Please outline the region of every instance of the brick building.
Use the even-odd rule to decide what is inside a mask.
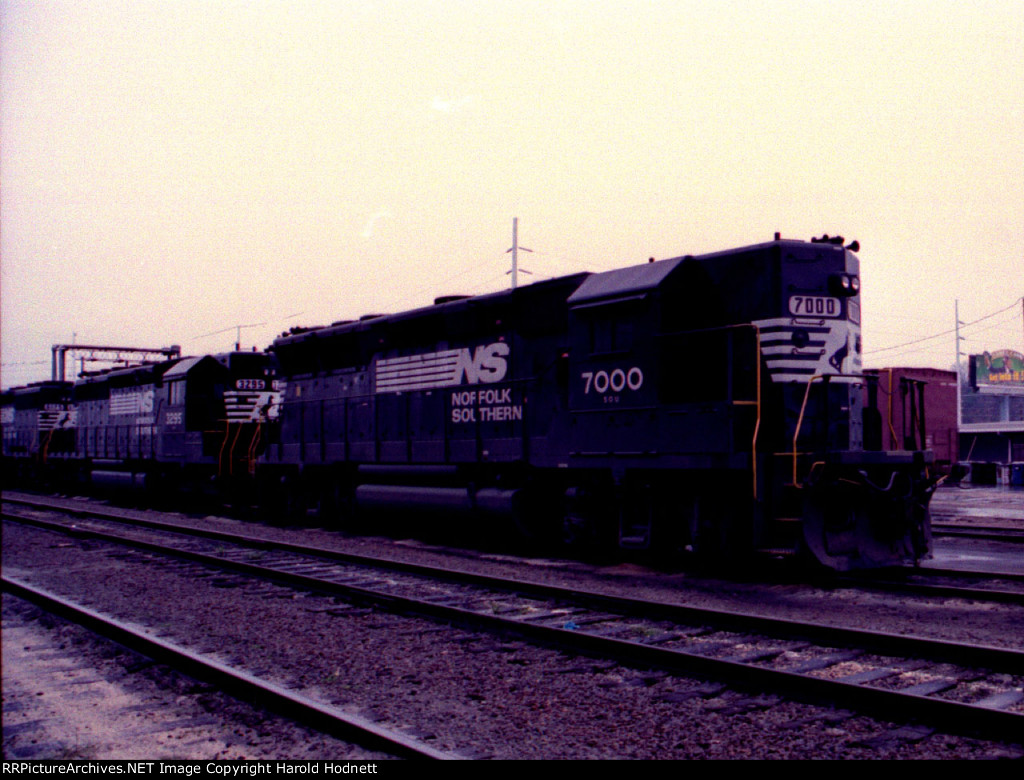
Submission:
[[[937,467],[946,473],[960,460],[957,411],[957,372],[928,368],[893,368],[869,369],[865,373],[878,375],[878,408],[882,418],[882,449],[887,450],[911,449],[916,445],[906,440],[923,413],[926,430],[924,448],[933,450]],[[911,396],[910,387],[905,380],[924,384],[922,408]]]

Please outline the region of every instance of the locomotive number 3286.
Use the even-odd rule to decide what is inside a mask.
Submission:
[[[642,370],[635,366],[627,369],[617,368],[610,371],[602,370],[595,372],[582,372],[581,376],[584,381],[584,394],[589,394],[592,390],[600,395],[610,392],[618,393],[627,388],[636,391],[642,387],[644,379]]]

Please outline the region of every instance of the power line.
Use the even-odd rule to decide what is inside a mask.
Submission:
[[[953,328],[938,333],[908,342],[888,347],[865,351],[864,355],[875,354],[882,352],[890,351],[934,340],[957,332],[957,328]],[[971,322],[962,324],[960,328],[967,328],[1015,308],[1020,304],[1023,299],[1019,297],[1011,304],[1003,308]]]
[[[979,333],[983,333],[1000,329],[1007,329],[1008,333],[1010,328],[1017,328],[1017,317],[1015,312],[1007,318],[984,327],[973,330],[971,334],[972,337]]]

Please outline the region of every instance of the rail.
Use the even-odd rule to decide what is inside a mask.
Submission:
[[[77,524],[73,526],[35,517],[14,517],[16,522],[178,557],[248,575],[271,578],[294,587],[379,606],[391,613],[412,613],[449,624],[509,634],[601,658],[610,657],[629,664],[703,674],[762,692],[767,689],[814,701],[826,700],[891,720],[895,713],[986,738],[1019,739],[1024,716],[1012,708],[1021,695],[1004,680],[1024,670],[1024,655],[1020,650],[803,622],[727,610],[711,610],[537,584],[476,573],[453,573],[450,569],[366,558],[362,556],[219,533],[208,528],[186,528],[147,520],[143,525],[211,539],[213,549],[148,541]],[[767,656],[736,648],[731,656],[710,658],[705,643],[690,644],[685,638],[691,626],[710,626],[715,631],[762,634],[776,645],[781,640],[819,645],[799,663],[782,669],[761,663]],[[904,657],[918,668],[924,660],[937,671],[939,664],[987,670],[995,692],[971,704],[944,693],[966,678],[962,672],[930,674],[928,681],[895,690],[871,682],[893,678],[905,671],[900,663],[871,663],[868,655]],[[659,634],[673,633],[671,645],[602,632],[613,624],[631,624],[636,619],[657,621]],[[223,542],[249,549],[263,549],[268,542],[276,551],[258,561],[225,548]],[[869,667],[853,675],[843,665],[858,658]],[[369,567],[381,571],[334,569],[334,563]],[[439,580],[458,582],[454,590],[438,591]],[[110,517],[117,523],[137,522],[134,517]],[[422,577],[427,577],[429,597],[423,599]],[[831,668],[838,674],[818,676],[815,672]],[[492,607],[500,601],[507,608],[497,612]],[[110,512],[88,508],[90,515]],[[484,591],[466,592],[466,586]],[[537,596],[549,604],[537,605]]]
[[[383,727],[369,720],[250,673],[152,634],[142,627],[109,616],[22,580],[5,575],[0,580],[3,591],[30,602],[47,611],[72,621],[150,658],[221,687],[233,695],[286,717],[294,719],[307,726],[372,749],[384,751],[401,758],[436,760],[460,760],[465,756],[430,746],[414,736]]]

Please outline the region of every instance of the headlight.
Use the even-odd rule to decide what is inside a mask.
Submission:
[[[851,297],[858,294],[860,287],[859,279],[856,275],[842,273],[844,274],[834,274],[829,279],[829,286],[833,295],[844,297]]]

